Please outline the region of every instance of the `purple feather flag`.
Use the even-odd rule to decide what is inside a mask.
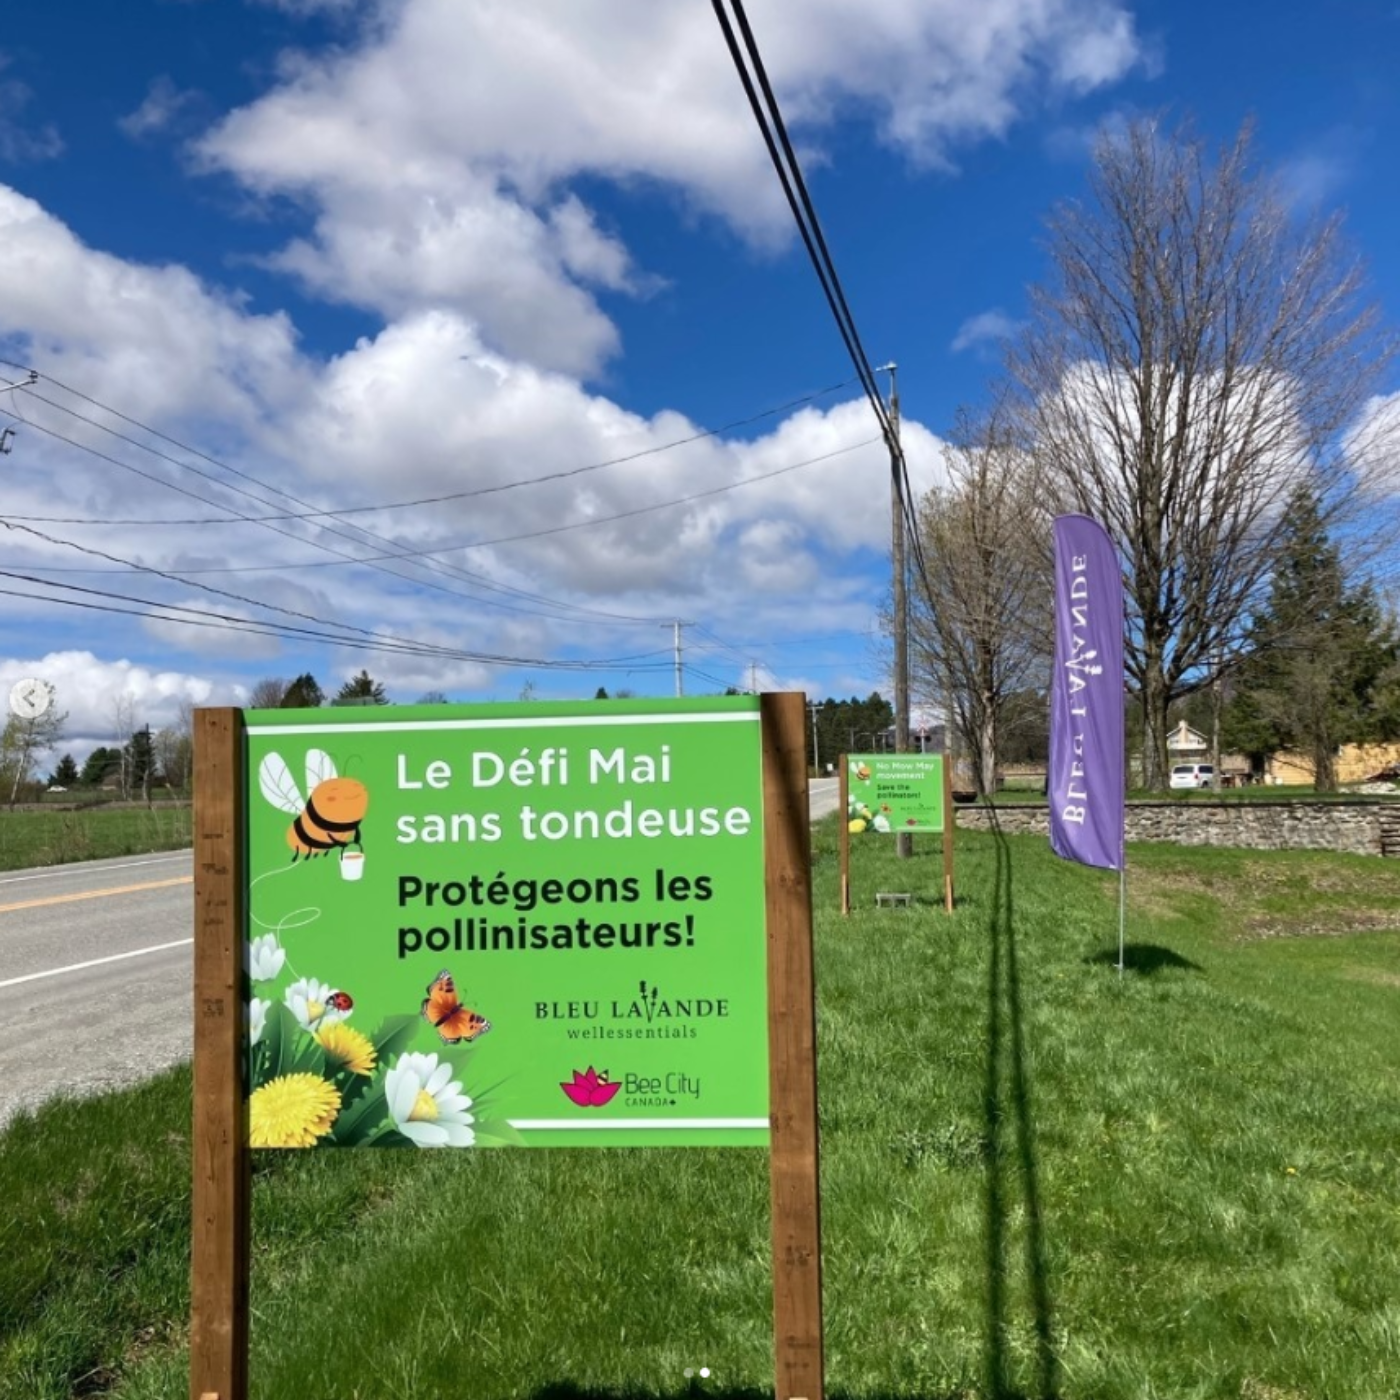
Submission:
[[[1055,652],[1052,678],[1048,786],[1051,846],[1057,856],[1116,871],[1124,869],[1125,758],[1123,666],[1123,594],[1116,552],[1104,528],[1089,517],[1070,513],[1054,520]]]

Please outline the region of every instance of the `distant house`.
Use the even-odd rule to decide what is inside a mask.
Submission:
[[[1400,764],[1400,743],[1384,744],[1347,744],[1340,747],[1335,764],[1338,785],[1359,783],[1376,774]],[[1290,751],[1280,751],[1266,760],[1265,781],[1278,784],[1309,785],[1314,782],[1314,766],[1310,756]]]
[[[1170,730],[1167,737],[1168,767],[1181,763],[1211,762],[1210,743],[1208,737],[1193,728],[1183,720]],[[1235,753],[1222,753],[1220,757],[1220,778],[1223,785],[1237,785],[1247,781],[1251,770],[1248,757]],[[1140,751],[1135,757],[1139,761],[1134,765],[1140,773]]]
[[[1208,760],[1210,744],[1207,738],[1192,728],[1183,720],[1168,734],[1167,741],[1168,756],[1171,763],[1201,762]]]

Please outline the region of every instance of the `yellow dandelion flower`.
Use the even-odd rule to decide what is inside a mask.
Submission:
[[[340,1110],[341,1098],[335,1087],[320,1077],[309,1073],[297,1073],[277,1078],[257,1089],[250,1100],[250,1146],[257,1148],[303,1148],[315,1146],[317,1139],[329,1133]]]
[[[345,1070],[368,1077],[374,1071],[377,1053],[373,1044],[367,1035],[343,1022],[334,1022],[321,1028],[314,1036],[336,1069]]]

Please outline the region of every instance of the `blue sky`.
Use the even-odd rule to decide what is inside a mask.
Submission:
[[[440,649],[417,656],[272,637],[0,595],[0,684],[34,673],[56,681],[76,752],[107,738],[121,697],[157,726],[182,702],[236,702],[257,678],[312,670],[328,690],[365,666],[401,701],[433,688],[460,699],[672,691],[669,620],[684,618],[688,689],[750,682],[841,695],[888,687],[876,617],[887,585],[887,464],[852,386],[684,448],[655,449],[850,380],[850,368],[780,198],[708,4],[650,0],[131,0],[12,9],[0,51],[0,355],[41,373],[35,389],[0,393],[20,421],[5,471],[4,515],[62,517],[3,532],[0,569],[99,591],[68,598],[114,606],[104,592],[327,631],[332,622]],[[1082,194],[1091,139],[1103,124],[1166,108],[1222,142],[1252,115],[1260,153],[1302,215],[1342,207],[1388,322],[1400,320],[1400,209],[1392,167],[1400,129],[1400,9],[1393,3],[1256,7],[1086,1],[752,0],[749,6],[871,359],[898,361],[911,469],[920,488],[939,479],[939,440],[959,406],[982,400],[1004,329],[1024,315],[1027,286],[1043,275],[1040,222],[1056,200]],[[469,492],[473,497],[354,517],[379,539],[274,521],[282,535],[234,516],[354,507]],[[405,559],[357,567],[317,545],[354,555],[426,551],[453,573]],[[549,531],[706,492],[716,493],[614,522]],[[102,522],[175,518],[234,523],[154,526]],[[579,474],[575,469],[637,452],[634,462]],[[33,583],[0,578],[0,587],[53,596]]]

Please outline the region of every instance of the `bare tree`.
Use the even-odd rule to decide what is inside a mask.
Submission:
[[[0,775],[10,783],[9,806],[13,809],[18,802],[21,790],[30,780],[39,756],[54,747],[62,736],[67,715],[51,708],[37,716],[27,717],[11,714],[0,736]]]
[[[991,796],[1008,725],[1044,686],[1051,646],[1049,560],[1046,517],[1035,501],[1030,459],[1012,441],[1006,423],[995,418],[979,426],[963,418],[947,452],[948,486],[931,489],[919,507],[919,526],[929,585],[911,590],[911,660],[916,684],[926,702],[943,703],[971,758],[978,795]]]
[[[286,679],[269,677],[262,679],[255,683],[250,692],[249,708],[280,708],[290,684]]]
[[[1344,247],[1338,219],[1299,223],[1252,165],[1249,127],[1214,160],[1187,126],[1168,131],[1149,118],[1099,142],[1087,201],[1060,205],[1049,222],[1054,284],[1033,291],[1033,318],[1009,365],[1051,509],[1083,511],[1104,523],[1121,552],[1128,605],[1125,663],[1145,721],[1144,777],[1152,788],[1166,784],[1168,706],[1237,663],[1246,648],[1248,617],[1265,591],[1285,518],[1283,504],[1301,484],[1311,488],[1329,527],[1360,503],[1376,504],[1374,489],[1393,456],[1394,434],[1355,431],[1394,345],[1363,298],[1362,272]]]
[[[111,702],[113,727],[120,755],[120,796],[122,801],[128,801],[131,795],[133,772],[131,740],[136,728],[136,700],[130,692],[123,692]]]
[[[153,736],[154,755],[160,771],[167,785],[172,789],[183,790],[188,785],[192,763],[192,748],[190,738],[174,726],[166,726],[155,732]]]
[[[191,781],[193,757],[193,703],[186,699],[179,701],[175,723],[157,730],[153,737],[154,756],[166,783],[172,789],[185,790]]]

